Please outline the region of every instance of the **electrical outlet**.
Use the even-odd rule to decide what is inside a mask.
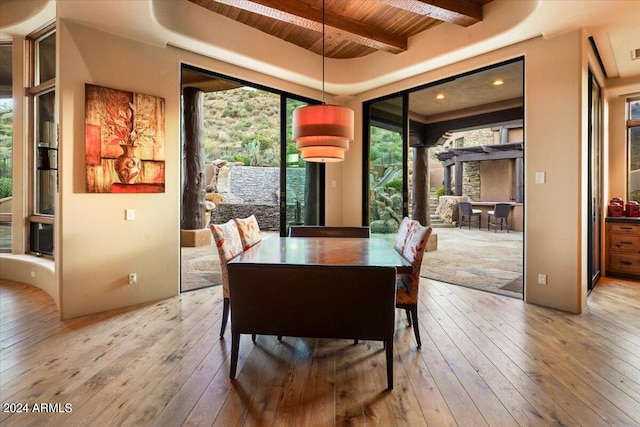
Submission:
[[[545,274],[539,274],[538,277],[538,284],[545,285],[547,284],[547,275]]]
[[[535,175],[535,183],[538,184],[544,184],[546,181],[546,173],[544,172],[536,172]]]
[[[137,274],[135,273],[130,273],[128,276],[128,284],[133,284],[137,283]]]
[[[31,277],[34,278],[36,277],[36,275],[35,271],[31,271],[30,274]]]

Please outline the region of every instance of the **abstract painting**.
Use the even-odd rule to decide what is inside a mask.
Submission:
[[[149,193],[164,192],[165,180],[165,99],[159,97],[103,87],[85,83],[86,188],[89,193]]]

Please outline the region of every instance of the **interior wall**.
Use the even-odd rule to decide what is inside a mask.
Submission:
[[[626,96],[616,96],[609,99],[609,138],[608,151],[609,155],[608,172],[609,185],[608,198],[602,201],[607,204],[612,197],[619,197],[626,201],[627,197],[627,184],[628,162],[627,144],[626,111]]]
[[[581,247],[586,246],[586,238],[582,229],[583,216],[582,208],[582,111],[582,35],[579,30],[548,39],[537,38],[485,54],[362,94],[350,101],[349,105],[361,114],[362,102],[521,56],[525,57],[525,179],[525,301],[579,314],[583,307],[582,293],[586,286],[582,272],[586,267],[583,263]],[[362,172],[356,163],[361,157],[352,156],[343,163],[344,180],[354,189],[362,187]],[[361,216],[361,199],[355,190],[350,190],[350,194],[343,198],[343,216],[354,224]],[[546,183],[535,184],[535,172],[546,172]],[[537,285],[538,274],[547,274],[547,285]],[[362,133],[358,132],[354,145],[361,151]],[[566,215],[558,216],[555,206],[566,206]]]
[[[162,299],[179,294],[180,274],[180,75],[181,63],[188,63],[209,70],[237,77],[306,96],[319,98],[316,91],[295,86],[283,81],[226,64],[172,47],[158,47],[123,38],[65,20],[58,24],[59,62],[58,88],[60,111],[60,179],[59,236],[56,259],[61,291],[61,314],[66,318]],[[165,98],[165,181],[165,192],[154,194],[99,194],[86,192],[85,181],[84,83],[153,95]],[[125,221],[125,209],[135,209],[135,220]],[[128,273],[137,273],[138,284],[127,285]]]

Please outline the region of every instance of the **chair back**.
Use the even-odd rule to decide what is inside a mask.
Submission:
[[[246,250],[262,240],[260,229],[255,215],[252,215],[246,218],[235,218],[235,222],[236,222],[242,244],[242,249]]]
[[[403,304],[416,304],[418,300],[418,296],[420,273],[422,261],[429,237],[433,229],[428,226],[422,226],[418,221],[412,220],[410,225],[405,247],[402,256],[412,263],[413,270],[411,274],[400,275],[399,278],[402,282],[402,287],[398,289],[397,298],[397,302]]]
[[[330,267],[311,265],[230,263],[229,274],[232,306],[231,315],[231,327],[233,333],[292,336],[299,337],[392,340],[395,327],[395,267],[335,266]]]
[[[291,226],[289,229],[289,237],[344,237],[369,238],[371,234],[369,226],[357,227],[316,226]]]
[[[498,218],[508,218],[511,208],[511,204],[509,203],[497,203],[495,206],[493,215]]]
[[[401,222],[397,233],[395,238],[394,247],[398,253],[402,254],[404,250],[409,229],[412,220],[405,216]]]
[[[460,216],[471,216],[473,212],[472,210],[472,206],[470,202],[466,202],[460,201],[462,202],[458,202],[459,212]]]
[[[211,224],[210,227],[216,246],[220,262],[222,283],[223,287],[223,296],[228,299],[229,296],[228,275],[227,266],[227,262],[243,252],[242,245],[238,228],[234,220],[230,220],[223,224]]]

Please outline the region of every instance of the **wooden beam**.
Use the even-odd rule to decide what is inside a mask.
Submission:
[[[524,107],[517,107],[510,109],[466,117],[427,124],[425,127],[425,145],[435,145],[436,141],[447,131],[459,131],[469,129],[478,128],[484,126],[492,126],[498,123],[520,120],[524,117]]]
[[[308,29],[322,33],[323,12],[321,8],[314,7],[295,0],[210,0],[213,2],[223,4]],[[326,10],[325,15],[325,34],[327,38],[338,37],[364,46],[397,54],[407,50],[407,38],[382,31],[378,28],[352,20]]]
[[[442,21],[462,26],[467,27],[483,20],[482,6],[467,0],[379,0],[390,6],[421,15],[430,17]]]
[[[462,26],[467,27],[476,23],[482,21],[482,6],[478,4],[465,0],[380,0],[381,2],[393,7],[415,13],[445,22]]]

